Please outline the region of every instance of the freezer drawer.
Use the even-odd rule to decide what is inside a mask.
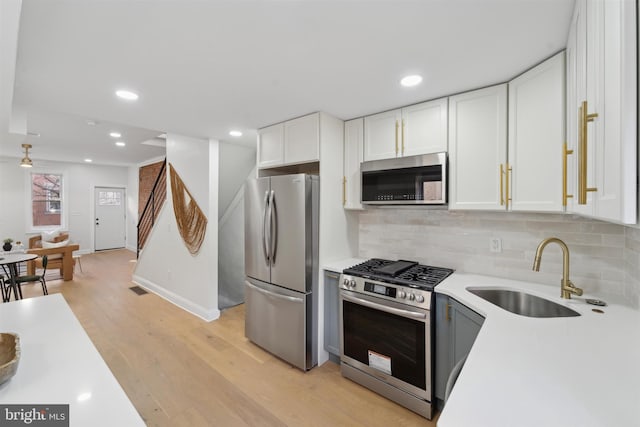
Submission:
[[[312,293],[304,294],[254,280],[246,280],[245,285],[245,336],[251,341],[273,354],[302,370],[308,370],[317,364],[317,348],[312,319]]]

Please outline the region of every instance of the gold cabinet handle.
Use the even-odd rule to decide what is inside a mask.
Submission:
[[[347,205],[346,204],[346,176],[343,176],[342,185],[343,202],[343,206]]]
[[[500,204],[502,207],[505,203],[504,198],[504,187],[503,180],[504,172],[504,168],[503,164],[500,164],[499,171],[500,194]]]
[[[450,312],[451,305],[449,304],[445,304],[445,317],[447,321],[451,321]]]
[[[567,198],[573,198],[573,195],[567,194],[567,159],[568,155],[574,154],[574,150],[569,150],[567,147],[567,142],[564,141],[562,154],[563,158],[562,171],[562,204],[565,208],[567,205]]]
[[[405,146],[405,121],[406,120],[402,119],[401,142],[401,144],[402,152],[401,150],[402,156],[404,156]]]
[[[398,136],[399,124],[397,120],[396,119],[395,126],[395,149],[396,157],[398,154]]]
[[[505,189],[506,197],[506,201],[505,199],[507,211],[509,209],[509,205],[512,200],[511,194],[510,191],[510,183],[512,171],[512,167],[510,166],[508,162],[506,164]]]
[[[597,191],[597,188],[587,186],[587,170],[588,166],[587,157],[588,138],[587,133],[587,123],[594,121],[594,119],[598,117],[597,113],[588,114],[588,110],[587,101],[583,101],[579,109],[579,125],[578,170],[578,204],[584,205],[587,204],[587,192],[593,192]]]

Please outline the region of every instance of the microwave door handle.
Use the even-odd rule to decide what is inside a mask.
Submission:
[[[267,245],[267,240],[270,240],[270,235],[268,238],[265,230],[267,221],[267,217],[269,205],[269,193],[270,192],[266,191],[264,197],[263,206],[262,240],[262,245],[263,253],[266,265],[269,266],[270,259],[269,252],[269,245]]]
[[[271,263],[275,267],[277,250],[278,240],[278,223],[277,206],[275,196],[275,191],[272,190],[270,194],[270,247]]]
[[[405,317],[420,320],[426,319],[426,314],[419,312],[415,312],[396,308],[383,305],[359,298],[348,295],[343,292],[342,298],[350,302],[365,306],[370,308]]]

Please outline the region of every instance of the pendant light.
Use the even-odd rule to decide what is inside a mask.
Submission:
[[[22,167],[28,168],[32,167],[32,161],[29,157],[29,149],[32,148],[32,144],[22,144],[23,149],[24,147],[25,153],[25,157],[21,160],[20,165]]]

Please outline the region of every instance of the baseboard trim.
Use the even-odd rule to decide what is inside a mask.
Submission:
[[[133,275],[132,282],[147,290],[156,294],[169,302],[186,311],[208,322],[218,319],[220,315],[220,309],[214,309],[208,310],[152,282],[137,275]]]

